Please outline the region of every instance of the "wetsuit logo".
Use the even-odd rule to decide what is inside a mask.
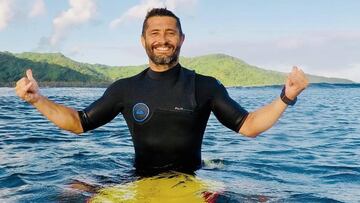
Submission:
[[[133,110],[133,116],[135,120],[135,121],[140,122],[141,122],[145,121],[149,114],[149,109],[147,105],[143,103],[138,103],[134,105]]]

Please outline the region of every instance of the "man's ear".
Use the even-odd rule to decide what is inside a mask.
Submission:
[[[145,48],[145,39],[143,35],[141,35],[141,42],[143,47]]]
[[[180,45],[182,45],[185,39],[185,35],[184,33],[181,37]]]

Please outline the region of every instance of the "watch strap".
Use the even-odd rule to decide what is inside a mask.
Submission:
[[[286,90],[285,86],[284,86],[280,95],[281,100],[286,104],[291,106],[295,105],[295,103],[297,102],[297,98],[296,96],[294,100],[289,99],[286,95],[285,92],[285,88]]]

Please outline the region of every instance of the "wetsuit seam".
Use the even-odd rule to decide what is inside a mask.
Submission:
[[[80,111],[78,111],[78,113],[80,120],[81,125],[83,129],[83,132],[86,132],[90,130],[90,123],[89,118],[86,112],[82,110]]]
[[[241,128],[243,125],[245,121],[249,114],[247,111],[246,115],[242,115],[238,116],[242,118],[241,119],[237,126],[236,130],[235,128],[236,131],[234,131],[238,133]],[[238,117],[237,121],[239,119]]]

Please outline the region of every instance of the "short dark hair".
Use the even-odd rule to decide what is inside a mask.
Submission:
[[[173,17],[176,21],[176,24],[179,31],[182,36],[183,34],[181,26],[180,20],[174,13],[169,10],[168,10],[165,8],[154,8],[150,10],[149,10],[144,20],[142,30],[142,36],[145,36],[145,32],[147,28],[147,20],[151,17],[158,16],[162,17],[161,16]]]

